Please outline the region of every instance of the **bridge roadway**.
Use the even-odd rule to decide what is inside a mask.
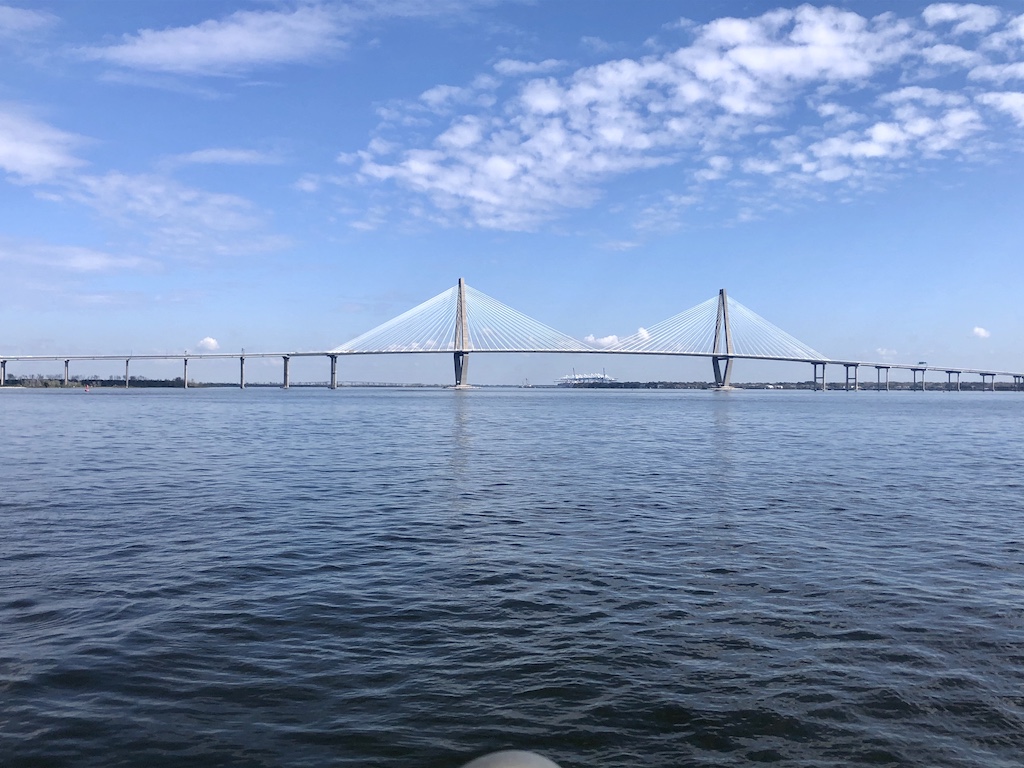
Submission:
[[[629,351],[606,349],[575,350],[571,351],[538,348],[514,350],[520,354],[577,354],[694,357],[725,361],[738,360],[755,360],[811,364],[813,368],[815,389],[826,389],[825,365],[842,366],[845,370],[845,390],[855,390],[859,387],[858,368],[875,368],[878,389],[889,389],[889,370],[911,371],[915,387],[918,373],[922,390],[926,389],[925,374],[930,372],[947,374],[947,388],[952,388],[953,375],[959,391],[961,375],[977,375],[994,390],[996,377],[1012,378],[1016,390],[1024,390],[1024,372],[917,364],[859,361],[775,356],[676,351]],[[70,365],[71,361],[125,361],[125,388],[130,386],[130,362],[135,361],[180,360],[183,364],[182,372],[183,388],[188,388],[188,364],[189,360],[239,359],[239,388],[245,388],[245,360],[249,358],[280,358],[283,363],[282,389],[290,386],[289,362],[294,357],[324,357],[330,361],[330,389],[337,389],[337,361],[339,357],[360,355],[411,354],[445,354],[453,351],[421,350],[369,351],[347,351],[211,353],[143,354],[137,355],[0,355],[0,387],[6,386],[8,362],[64,362],[63,385],[69,385]],[[510,354],[507,350],[478,349],[453,353],[462,356],[499,353]]]

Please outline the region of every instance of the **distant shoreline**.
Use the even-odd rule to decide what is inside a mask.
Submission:
[[[705,381],[678,382],[674,381],[615,381],[579,383],[570,385],[543,384],[535,385],[500,384],[478,384],[471,388],[503,388],[558,390],[591,389],[633,390],[715,390],[715,385]],[[60,378],[33,378],[19,379],[9,378],[0,390],[85,389],[126,389],[124,379],[71,379],[66,386]],[[733,383],[731,388],[738,390],[815,390],[814,381],[796,382],[747,382]],[[338,382],[337,389],[369,388],[444,389],[450,386],[441,384],[378,382]],[[180,377],[172,379],[152,379],[131,377],[128,389],[184,389],[184,382]],[[190,379],[187,389],[239,389],[238,382],[201,382]],[[889,381],[888,391],[921,391],[921,382]],[[992,391],[992,384],[980,382],[961,382],[959,391]],[[329,382],[291,382],[288,388],[313,389],[329,388]],[[956,391],[956,386],[940,380],[927,383],[927,391]],[[281,389],[281,382],[247,382],[244,388],[267,389]],[[858,391],[886,391],[886,386],[864,381],[857,386]],[[996,382],[994,391],[1018,391],[1012,382]],[[827,382],[827,391],[847,391],[845,382]]]

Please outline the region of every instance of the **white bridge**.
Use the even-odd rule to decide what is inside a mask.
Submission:
[[[977,374],[994,389],[996,376],[1012,377],[1016,389],[1024,388],[1024,373],[916,364],[901,364],[829,359],[720,291],[715,297],[604,348],[593,346],[550,327],[469,286],[460,278],[456,285],[400,315],[331,350],[312,352],[230,354],[226,353],[122,356],[0,355],[0,386],[5,385],[7,361],[64,360],[64,382],[67,386],[71,360],[125,360],[125,387],[129,382],[129,367],[132,360],[181,359],[184,365],[183,386],[188,386],[187,370],[189,358],[238,358],[240,363],[239,386],[245,388],[245,357],[281,357],[284,366],[283,387],[289,387],[289,360],[294,357],[327,357],[330,361],[330,388],[337,388],[337,358],[352,355],[452,353],[455,387],[468,387],[468,363],[470,354],[501,353],[570,353],[704,357],[711,359],[715,388],[729,389],[734,361],[748,359],[812,364],[815,388],[825,389],[825,365],[844,365],[846,389],[857,389],[859,366],[875,367],[879,389],[888,387],[890,369],[911,370],[915,387],[919,373],[923,390],[927,371],[946,372],[947,386],[960,388],[960,374]]]

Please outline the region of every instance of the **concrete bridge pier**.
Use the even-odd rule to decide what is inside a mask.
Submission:
[[[981,373],[983,387],[991,381],[990,391],[995,391],[995,374],[991,373]]]
[[[69,387],[69,360],[65,358],[64,363],[63,387]]]
[[[126,389],[129,388],[129,368],[130,358],[125,360],[125,383],[124,385]]]
[[[1024,376],[1020,375],[1013,375],[1014,383],[1014,389],[1018,391],[1022,390],[1022,384],[1024,384]]]
[[[920,372],[921,376],[921,391],[926,391],[925,376],[925,369],[917,368],[912,368],[913,380],[913,388],[916,388],[917,384],[917,373]]]
[[[468,362],[469,352],[454,352],[454,363],[455,387],[463,387],[468,386]]]
[[[0,387],[5,386],[6,380],[6,360],[0,360]]]
[[[846,391],[850,391],[851,387],[851,380],[853,384],[853,390],[856,391],[859,389],[858,376],[858,371],[859,365],[855,363],[844,363],[846,371],[845,388]],[[853,372],[853,374],[851,378],[851,368]]]
[[[956,391],[961,391],[960,372],[959,370],[947,370],[947,391],[952,391],[952,378],[955,373],[956,376]]]
[[[880,366],[876,365],[876,391],[881,391],[881,371],[885,369],[885,391],[889,391],[889,373],[890,369],[889,366]]]
[[[282,388],[287,390],[290,386],[290,375],[289,371],[290,357],[288,356],[283,356],[283,381]]]
[[[331,366],[330,377],[330,383],[329,388],[333,390],[337,389],[337,355],[330,355]]]
[[[188,388],[188,357],[183,358],[183,388],[186,389]]]
[[[243,354],[240,358],[240,368],[239,389],[245,389],[245,358]]]
[[[713,368],[715,380],[715,386],[720,389],[731,389],[731,375],[733,360],[731,357],[717,356],[712,358]]]
[[[825,367],[825,363],[812,363],[813,371],[814,391],[825,391],[826,387]],[[821,369],[821,372],[819,377],[818,369],[820,365]]]

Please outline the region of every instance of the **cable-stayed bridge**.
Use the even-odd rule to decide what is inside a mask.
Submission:
[[[946,372],[948,388],[960,388],[961,374],[977,374],[994,389],[996,376],[1012,377],[1016,389],[1024,389],[1024,373],[917,364],[903,364],[831,359],[810,347],[728,296],[724,288],[713,298],[603,348],[583,342],[538,321],[473,288],[460,278],[455,286],[333,349],[313,352],[269,353],[212,353],[126,356],[116,355],[69,356],[0,355],[0,386],[5,385],[7,361],[64,360],[64,382],[67,386],[71,360],[125,360],[125,387],[128,383],[131,360],[180,359],[184,362],[184,387],[188,384],[187,366],[190,358],[238,358],[240,363],[239,386],[245,387],[245,358],[280,357],[284,362],[283,387],[289,387],[289,363],[292,357],[327,357],[331,364],[330,388],[337,388],[337,358],[353,355],[452,353],[455,387],[469,387],[468,364],[470,355],[489,353],[579,353],[609,355],[646,355],[700,357],[711,360],[715,388],[728,389],[736,360],[780,361],[812,364],[815,388],[824,390],[826,365],[844,366],[846,389],[857,389],[859,367],[875,367],[878,388],[888,388],[891,369],[912,371],[915,387],[920,373],[921,389],[925,389],[925,372]]]

